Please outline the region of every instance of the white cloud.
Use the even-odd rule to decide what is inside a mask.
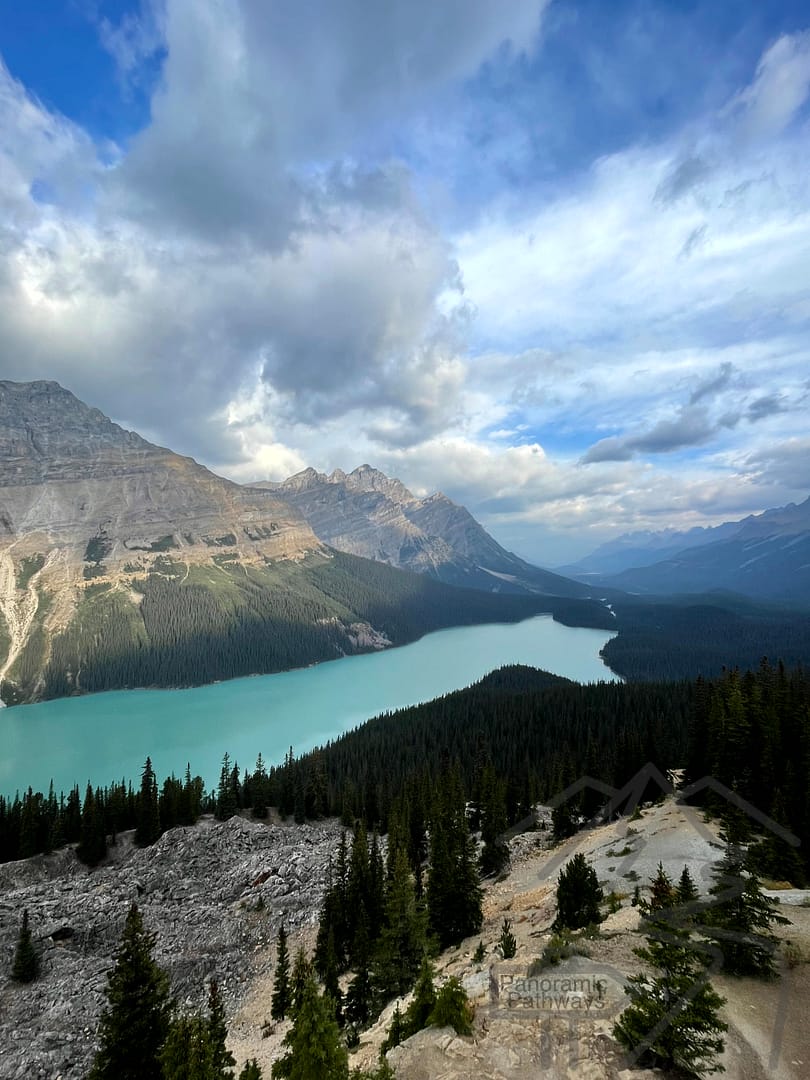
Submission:
[[[720,520],[800,495],[807,414],[806,376],[810,283],[807,141],[797,127],[808,90],[808,35],[780,39],[764,54],[756,74],[722,113],[698,118],[680,135],[605,156],[555,190],[505,195],[461,235],[447,237],[427,212],[423,193],[433,178],[396,157],[397,128],[442,134],[436,103],[501,49],[507,57],[533,50],[545,2],[408,4],[318,3],[307,20],[290,4],[211,0],[189,21],[179,0],[171,0],[147,22],[104,27],[104,40],[128,78],[161,43],[168,54],[152,103],[152,121],[127,149],[98,146],[77,126],[45,109],[0,68],[0,354],[5,378],[56,378],[124,423],[243,480],[370,461],[420,490],[446,489],[519,549],[543,562],[561,561],[626,528]]]
[[[754,81],[734,98],[729,109],[741,112],[741,127],[746,136],[754,139],[779,135],[794,118],[807,99],[810,92],[810,32],[780,36],[764,53],[758,65]]]

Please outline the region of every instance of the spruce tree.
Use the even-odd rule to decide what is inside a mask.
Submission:
[[[392,1017],[391,1024],[388,1030],[386,1037],[381,1046],[381,1054],[385,1054],[391,1049],[399,1045],[407,1036],[403,1015],[397,1001]]]
[[[659,862],[657,868],[656,876],[650,882],[650,896],[648,900],[643,900],[640,906],[643,912],[653,912],[672,907],[678,902],[677,891],[669,876],[663,868],[663,864]]]
[[[679,905],[691,904],[699,898],[699,892],[689,871],[688,866],[684,865],[676,890],[676,898]]]
[[[208,1022],[208,1035],[210,1043],[215,1080],[233,1080],[234,1076],[233,1068],[236,1063],[232,1053],[228,1049],[226,1044],[227,1036],[227,1026],[225,1021],[224,1006],[217,982],[213,978],[209,983],[208,1006],[209,1011]]]
[[[103,807],[93,791],[92,786],[88,783],[81,816],[81,826],[80,841],[76,851],[77,857],[88,866],[95,866],[103,859],[107,852],[107,847]]]
[[[168,1032],[171,1007],[168,979],[152,958],[155,935],[146,933],[138,906],[134,904],[130,908],[112,970],[108,975],[107,996],[108,1004],[102,1014],[99,1029],[99,1045],[88,1080],[142,1080],[146,1077],[160,1077],[160,1051]]]
[[[160,836],[161,832],[157,784],[150,757],[147,757],[142,773],[141,785],[138,803],[138,813],[135,837],[135,843],[140,847],[152,845]]]
[[[223,758],[216,798],[215,816],[219,821],[224,821],[235,815],[238,811],[238,802],[234,782],[233,771],[231,767],[229,755],[226,751]]]
[[[355,965],[356,972],[347,990],[345,1000],[345,1011],[347,1019],[358,1029],[366,1025],[371,1016],[374,994],[370,968],[370,946],[363,927],[361,927],[357,940]]]
[[[690,942],[688,933],[662,921],[650,922],[645,946],[633,951],[656,971],[654,975],[638,974],[629,978],[625,991],[631,1001],[614,1026],[613,1035],[627,1050],[636,1055],[639,1064],[678,1069],[692,1077],[723,1070],[716,1058],[724,1049],[723,1033],[728,1026],[719,1019],[718,1011],[725,1002],[709,984],[704,964]]]
[[[308,980],[313,978],[313,970],[311,962],[309,961],[302,946],[297,952],[293,966],[290,981],[290,1002],[287,1013],[295,1020],[302,1001],[305,988]]]
[[[405,1013],[402,1024],[402,1039],[407,1038],[426,1027],[436,1004],[436,994],[434,981],[435,975],[435,970],[428,957],[424,955],[420,968],[418,977],[414,987],[412,999]]]
[[[428,1018],[428,1025],[438,1027],[453,1027],[457,1034],[467,1036],[472,1035],[471,1012],[471,1006],[467,995],[458,977],[452,976],[437,993],[434,1007]]]
[[[341,1027],[343,1023],[342,1005],[343,999],[339,983],[339,975],[334,946],[334,935],[330,932],[327,944],[324,968],[321,974],[325,994],[333,1002],[335,1018]]]
[[[509,860],[509,849],[501,837],[507,828],[507,812],[505,796],[505,784],[497,778],[492,765],[488,763],[483,770],[481,779],[480,824],[483,846],[480,857],[480,870],[486,876],[493,876],[502,872]]]
[[[21,983],[28,983],[35,980],[40,970],[39,958],[33,944],[29,923],[29,914],[27,909],[24,909],[11,971],[11,978],[15,981]]]
[[[251,782],[252,817],[259,819],[267,818],[268,808],[268,779],[265,764],[261,753],[259,753]]]
[[[446,776],[435,796],[431,827],[430,850],[430,869],[427,887],[427,897],[430,927],[441,948],[458,943],[466,937],[479,931],[482,924],[482,894],[478,874],[478,862],[473,839],[470,835],[466,815],[466,803],[458,777],[454,772]]]
[[[601,921],[599,906],[603,898],[595,870],[587,862],[583,854],[578,852],[560,871],[557,889],[557,914],[554,924],[554,930],[569,929],[581,929]]]
[[[509,919],[504,918],[498,943],[503,960],[515,958],[517,944],[515,936],[511,929],[511,923]]]
[[[272,1077],[288,1080],[348,1080],[348,1054],[337,1024],[331,1002],[319,994],[311,971],[305,978],[296,1010],[293,1026],[284,1038],[283,1044],[287,1049],[287,1053],[272,1066]]]
[[[762,893],[760,882],[756,876],[745,872],[743,855],[738,848],[729,847],[716,875],[717,881],[709,891],[710,901],[700,914],[701,932],[713,940],[723,953],[724,970],[731,974],[769,979],[777,976],[774,957],[777,939],[770,928],[775,924],[789,924],[788,920],[775,910],[774,902]]]
[[[205,1020],[199,1016],[179,1016],[171,1021],[167,1035],[159,1056],[162,1071],[155,1076],[165,1080],[219,1080],[220,1074],[215,1070],[213,1053],[208,1026]]]
[[[414,883],[406,852],[401,848],[397,854],[394,869],[394,876],[389,885],[382,930],[377,943],[372,967],[374,988],[383,1000],[406,993],[412,986],[427,945],[427,921],[425,911],[416,898]]]
[[[271,1017],[276,1020],[284,1020],[288,1012],[291,1001],[290,972],[290,965],[287,944],[287,935],[283,920],[278,935],[276,968],[271,1003]]]

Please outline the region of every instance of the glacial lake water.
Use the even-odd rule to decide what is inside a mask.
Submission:
[[[122,777],[137,783],[146,755],[151,756],[159,781],[172,772],[181,776],[188,761],[209,787],[217,781],[224,752],[241,766],[252,768],[260,751],[268,764],[280,763],[291,745],[296,755],[337,736],[380,713],[419,703],[471,684],[496,667],[512,663],[532,665],[583,683],[617,679],[598,654],[612,635],[601,630],[565,627],[548,616],[539,616],[514,624],[491,624],[436,631],[411,644],[381,652],[349,657],[279,674],[247,677],[190,689],[117,691],[0,709],[0,793],[10,795],[29,786],[46,792],[52,778],[57,792],[77,784],[102,786]]]

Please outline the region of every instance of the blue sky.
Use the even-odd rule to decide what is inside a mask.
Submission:
[[[807,496],[810,312],[810,15],[801,3],[604,0],[392,0],[383,6],[366,0],[143,0],[31,0],[25,5],[0,2],[0,378],[54,378],[119,421],[236,479],[280,478],[308,464],[326,470],[371,461],[421,493],[439,488],[470,507],[501,541],[542,564],[562,563],[617,533],[639,528],[709,524]]]

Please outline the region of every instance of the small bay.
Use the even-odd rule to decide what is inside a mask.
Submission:
[[[216,781],[224,752],[242,767],[252,768],[260,751],[268,765],[281,762],[291,745],[297,755],[348,731],[374,715],[422,702],[471,684],[493,669],[512,663],[529,664],[584,683],[617,679],[598,654],[612,635],[601,630],[566,627],[544,615],[513,624],[494,624],[446,629],[399,648],[345,658],[279,674],[244,678],[188,689],[115,691],[0,710],[0,793],[10,795],[29,786],[46,792],[52,778],[57,792],[79,783],[82,793],[88,781],[99,787],[123,777],[137,784],[146,755],[151,756],[159,780],[172,772],[181,776],[187,763],[211,785]]]

